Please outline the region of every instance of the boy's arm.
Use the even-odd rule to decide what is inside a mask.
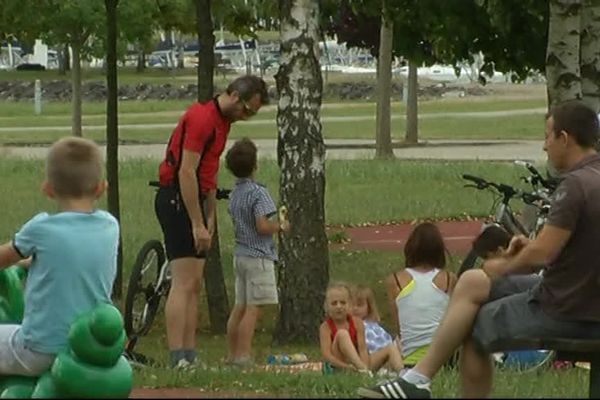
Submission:
[[[19,253],[14,246],[12,242],[8,242],[0,246],[0,269],[2,269],[13,265],[24,258]]]
[[[256,217],[256,228],[258,233],[262,235],[271,235],[277,233],[281,230],[281,225],[280,227],[279,221],[270,219],[265,215]]]

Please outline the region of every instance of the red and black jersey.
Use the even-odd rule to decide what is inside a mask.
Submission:
[[[180,119],[170,138],[166,151],[165,159],[161,163],[159,167],[159,180],[161,186],[172,186],[178,183],[178,173],[180,166],[183,150],[193,151],[200,154],[200,160],[197,170],[198,181],[200,190],[204,193],[217,188],[217,177],[220,157],[225,147],[231,124],[229,120],[223,116],[216,98],[204,103],[195,103],[188,109]]]

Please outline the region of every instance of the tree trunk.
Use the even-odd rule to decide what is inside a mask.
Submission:
[[[581,75],[581,86],[583,99],[596,113],[600,113],[600,13],[600,2],[596,0],[584,0],[583,7],[581,14],[581,39],[580,43],[581,49],[581,57],[580,61]]]
[[[68,45],[66,45],[61,48],[59,48],[58,53],[58,71],[59,75],[66,75],[66,71],[70,69],[69,66]]]
[[[548,89],[548,103],[550,107],[568,100],[582,99],[580,68],[580,28],[581,0],[550,0],[550,8],[548,42],[546,60],[546,74]]]
[[[226,332],[227,322],[230,310],[229,305],[229,301],[225,284],[221,259],[220,254],[220,246],[218,228],[218,219],[215,214],[215,229],[212,246],[208,254],[207,260],[204,272],[204,277],[211,330],[214,334],[222,334]]]
[[[377,91],[376,139],[376,158],[394,158],[391,140],[391,86],[392,76],[391,72],[392,54],[393,32],[393,26],[391,21],[386,21],[382,14],[381,20],[380,37],[380,42],[377,65],[378,70]]]
[[[214,44],[215,40],[213,32],[213,24],[211,16],[211,0],[196,0],[197,26],[197,32],[199,48],[198,57],[197,77],[198,83],[198,101],[205,101],[213,97],[214,93],[214,83],[213,79],[214,69]]]
[[[278,136],[278,164],[280,168],[280,197],[282,204],[286,205],[292,231],[279,236],[279,249],[282,274],[279,281],[280,295],[280,312],[274,335],[275,342],[282,343],[296,341],[318,341],[318,326],[322,320],[324,295],[329,279],[329,268],[328,246],[325,231],[324,199],[325,191],[325,149],[320,118],[323,85],[319,62],[319,2],[308,0],[279,0],[280,18],[281,57],[279,70],[275,78],[279,95],[277,116]]]
[[[107,31],[106,69],[107,91],[106,148],[106,162],[108,186],[108,211],[120,222],[119,182],[118,175],[118,94],[117,67],[117,12],[118,0],[105,0]],[[120,300],[122,296],[122,233],[119,239],[117,265],[117,272],[113,288],[112,296],[113,300]]]
[[[72,83],[72,134],[75,136],[82,137],[82,108],[81,85],[81,62],[80,55],[82,44],[73,42],[71,45],[73,56],[73,64],[71,77]]]
[[[136,68],[136,72],[141,73],[145,71],[146,67],[146,55],[144,50],[140,47],[138,51],[137,63]]]
[[[408,87],[407,94],[406,123],[406,129],[405,142],[411,144],[418,144],[418,74],[417,76],[418,65],[409,59],[409,67],[407,83]]]
[[[217,220],[215,224],[215,230],[212,247],[209,252],[205,269],[204,276],[211,329],[213,333],[225,333],[228,315],[230,310],[220,254],[220,245],[218,237]],[[198,101],[202,102],[211,99],[214,94],[213,78],[214,64],[214,37],[210,6],[211,0],[196,0],[197,32],[199,47],[197,72],[198,82]]]

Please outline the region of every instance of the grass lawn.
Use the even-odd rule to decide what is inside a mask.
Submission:
[[[462,187],[461,173],[468,173],[515,184],[523,170],[510,164],[466,162],[458,163],[432,162],[405,162],[397,161],[331,161],[327,163],[326,220],[329,225],[392,221],[407,221],[426,218],[457,218],[488,215],[492,201],[491,195]],[[374,380],[349,374],[342,374],[323,377],[320,373],[276,374],[269,372],[239,372],[221,368],[219,361],[225,354],[225,337],[210,333],[206,311],[206,299],[202,297],[199,339],[200,356],[212,369],[196,373],[176,372],[158,368],[135,370],[135,387],[201,387],[208,391],[255,393],[266,396],[299,397],[354,397],[356,389],[360,384],[372,384]],[[157,164],[145,161],[129,161],[120,164],[121,213],[124,255],[124,275],[128,278],[130,266],[137,251],[146,240],[160,237],[160,231],[153,212],[153,190],[145,184],[155,177]],[[11,159],[0,159],[0,168],[3,184],[0,189],[0,207],[3,211],[3,222],[0,226],[0,239],[9,240],[23,223],[39,210],[52,210],[54,205],[42,196],[39,187],[43,174],[43,162]],[[562,371],[544,370],[522,373],[503,371],[497,373],[494,397],[585,397],[587,393],[587,372],[580,369]],[[330,256],[330,278],[368,283],[376,292],[384,324],[389,326],[391,319],[385,305],[381,281],[388,274],[403,264],[402,257],[396,253],[331,251]],[[271,343],[271,334],[276,316],[275,310],[268,310],[260,326],[255,344],[256,360],[265,361],[268,354],[304,351],[313,361],[318,359],[317,344],[303,344],[276,346]],[[231,223],[226,213],[226,202],[219,203],[219,223],[223,268],[229,295],[234,296],[231,266],[233,244]],[[138,350],[160,361],[166,360],[164,318],[160,313],[149,335],[141,340]],[[456,371],[448,370],[442,372],[434,383],[433,392],[435,397],[457,397],[459,386]],[[273,195],[277,198],[278,170],[274,162],[264,162],[260,167],[260,180],[266,184]],[[229,188],[234,180],[222,169],[220,186]],[[456,268],[460,260],[452,257],[451,268]]]
[[[543,112],[533,112],[523,115],[497,115],[483,116],[464,113],[519,110],[531,110],[543,108],[543,103],[537,99],[507,100],[489,98],[470,101],[452,99],[421,101],[419,127],[420,139],[541,139],[540,129]],[[31,104],[12,102],[4,102],[0,108],[0,144],[51,142],[62,136],[70,134],[71,117],[69,103],[48,103],[42,116],[32,116]],[[150,143],[164,143],[190,101],[129,101],[120,103],[119,134],[121,140]],[[323,135],[326,139],[373,139],[375,135],[375,103],[343,103],[325,104],[321,112]],[[277,138],[276,108],[272,106],[260,112],[257,117],[247,122],[234,124],[231,133],[232,138],[247,136],[253,138]],[[105,140],[105,103],[84,103],[84,136],[97,140]],[[392,140],[402,140],[405,132],[405,107],[403,103],[392,103]],[[18,128],[31,128],[26,130]]]

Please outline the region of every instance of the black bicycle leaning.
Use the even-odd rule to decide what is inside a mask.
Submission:
[[[536,236],[543,226],[550,208],[550,196],[557,186],[556,180],[549,178],[544,178],[534,166],[528,162],[516,161],[515,164],[526,167],[531,175],[520,178],[532,186],[532,190],[528,192],[503,183],[492,182],[480,177],[466,174],[461,177],[470,182],[464,187],[470,187],[480,190],[490,190],[495,196],[493,203],[493,214],[491,219],[484,224],[482,230],[491,225],[495,224],[502,227],[511,235],[522,235],[532,238]],[[464,272],[475,267],[480,261],[479,256],[473,248],[463,260],[458,272],[459,276]],[[516,199],[523,201],[528,208],[524,213],[524,218],[518,219],[511,206],[511,201]]]
[[[146,335],[150,329],[157,313],[162,299],[168,295],[171,284],[171,276],[163,242],[156,239],[146,241],[138,252],[132,268],[126,295],[125,303],[124,322],[126,332],[133,347],[139,337]],[[218,200],[229,198],[230,189],[217,189],[216,196]],[[151,181],[148,185],[158,187],[158,182]]]

